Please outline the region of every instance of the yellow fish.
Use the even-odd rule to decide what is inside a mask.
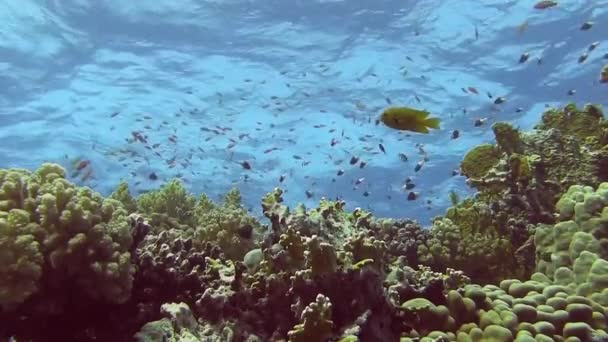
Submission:
[[[381,120],[386,126],[400,130],[406,130],[421,133],[430,133],[428,128],[439,129],[440,118],[429,118],[429,112],[406,107],[390,107],[383,111],[376,123],[377,125]]]

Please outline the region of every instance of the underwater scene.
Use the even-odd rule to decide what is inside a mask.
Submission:
[[[151,1],[83,0],[0,0],[0,225],[0,341],[283,342],[528,341],[608,341],[608,0],[161,0]]]

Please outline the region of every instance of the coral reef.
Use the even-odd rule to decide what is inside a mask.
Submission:
[[[299,205],[292,209],[283,203],[283,190],[274,188],[260,203],[270,226],[265,226],[243,208],[238,190],[229,191],[219,204],[202,195],[197,198],[175,179],[156,190],[133,198],[124,182],[107,199],[88,188],[75,186],[65,179],[65,171],[55,164],[44,164],[35,172],[19,169],[0,170],[0,338],[34,341],[60,340],[165,341],[589,341],[608,339],[608,141],[607,126],[598,107],[589,105],[580,110],[570,104],[563,109],[548,110],[535,130],[525,134],[505,122],[493,125],[497,143],[480,145],[466,155],[461,166],[470,184],[480,191],[473,197],[457,201],[426,230],[413,220],[376,218],[362,209],[346,210],[344,202],[322,199],[314,209]]]

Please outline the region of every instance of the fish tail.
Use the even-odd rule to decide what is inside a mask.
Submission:
[[[429,118],[425,120],[425,125],[428,127],[435,129],[439,129],[440,119],[438,118]]]

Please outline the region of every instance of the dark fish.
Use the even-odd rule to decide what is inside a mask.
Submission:
[[[408,161],[408,159],[407,155],[406,155],[403,153],[399,153],[398,155],[401,161],[406,162]]]
[[[76,168],[75,166],[76,171],[80,171],[90,165],[91,161],[89,160],[83,160],[78,163],[77,162]]]
[[[361,177],[363,178],[359,178],[355,181],[355,185],[358,185],[362,183],[363,181],[364,183],[365,178]]]
[[[378,146],[381,151],[385,154],[386,154],[385,148],[384,147],[382,143],[381,142]]]
[[[583,23],[580,28],[580,30],[584,30],[583,31],[591,29],[594,23],[591,21],[586,21],[588,22]]]
[[[412,201],[417,199],[418,195],[418,193],[413,191],[411,192],[409,192],[407,198],[408,201]]]
[[[568,91],[567,94],[570,95],[574,95],[576,94],[576,90],[572,89]]]
[[[459,138],[460,134],[459,130],[453,130],[452,133],[452,139],[456,139]]]
[[[361,161],[359,165],[359,168],[362,169],[366,166],[366,162],[365,161]]]
[[[495,99],[494,104],[501,104],[505,102],[506,100],[506,98],[504,97],[499,97]]]
[[[579,64],[585,62],[588,57],[588,55],[586,52],[584,53],[578,58],[578,62]]]
[[[406,190],[410,190],[414,188],[416,186],[415,183],[414,183],[410,181],[411,182],[406,182],[404,186],[403,186]]]
[[[451,174],[452,176],[456,176],[460,174],[460,173],[459,169],[456,169],[452,170]]]
[[[112,118],[118,116],[116,115],[120,114],[120,112],[115,112],[111,114],[111,116]]]
[[[350,165],[354,165],[355,164],[359,161],[359,157],[353,156],[352,156],[350,160]]]
[[[556,6],[557,4],[557,2],[552,0],[543,0],[538,2],[534,5],[534,9],[545,9]]]
[[[487,94],[488,98],[492,99],[493,97],[493,95],[489,92],[487,92]]]
[[[479,127],[483,125],[487,120],[486,118],[478,118],[480,119],[476,119],[474,125],[475,127]]]
[[[244,169],[248,170],[251,170],[251,164],[247,161],[243,161],[242,163],[241,161],[241,165]]]
[[[344,174],[344,170],[341,169],[337,171],[337,175],[340,176]]]
[[[415,172],[421,171],[420,170],[424,164],[424,161],[418,161],[414,169]]]
[[[525,63],[528,59],[529,57],[529,53],[527,52],[525,53],[523,53],[520,57],[519,61],[520,65],[521,63]]]
[[[151,172],[148,177],[151,180],[156,181],[158,178],[157,174],[155,172]]]
[[[281,182],[282,183],[285,179],[285,175],[281,175],[279,178],[279,182]]]
[[[588,51],[592,51],[599,45],[599,41],[595,41],[597,42],[593,42],[588,48]]]
[[[311,192],[313,191],[307,190],[306,189],[305,193],[308,199],[312,198],[315,195]]]
[[[516,112],[519,113],[523,111],[523,108],[519,107],[517,109],[516,107]]]

